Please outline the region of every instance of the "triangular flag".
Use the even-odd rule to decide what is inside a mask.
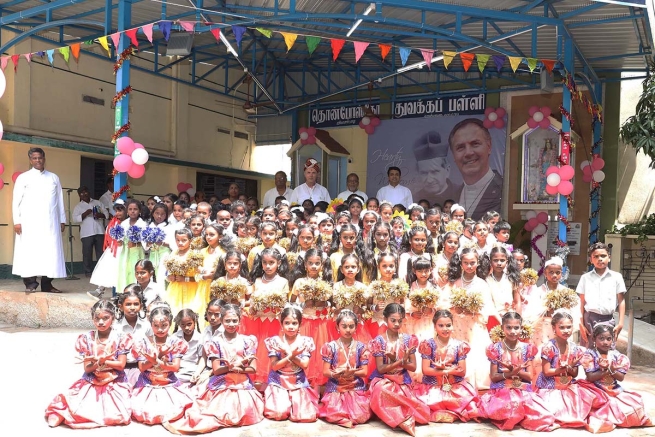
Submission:
[[[431,70],[431,66],[433,55],[434,57],[434,50],[422,49],[421,48],[421,53],[426,64],[429,70]]]
[[[114,46],[117,51],[120,43],[120,38],[121,34],[117,32],[118,33],[111,34],[110,37]]]
[[[99,43],[102,47],[104,49],[107,51],[108,56],[110,56],[110,50],[108,44],[107,36],[101,36],[103,37],[99,37],[98,40]]]
[[[354,44],[355,53],[356,57],[356,63],[358,62],[369,45],[369,43],[367,42],[361,42],[355,41]]]
[[[220,28],[212,28],[214,29],[210,29],[210,31],[217,41],[219,41],[220,35]]]
[[[522,61],[524,59],[520,57],[514,57],[508,56],[508,57],[512,70],[515,72]]]
[[[4,71],[7,65],[9,58],[10,57],[1,57],[0,60],[0,66],[2,69]]]
[[[478,67],[481,74],[484,70],[488,61],[491,56],[492,55],[484,54],[476,54],[476,58]]]
[[[54,61],[54,49],[49,49],[51,50],[46,50],[47,57],[50,64],[53,65]]]
[[[246,31],[246,27],[240,26],[231,26],[231,28],[235,36],[236,41],[238,46],[240,47],[241,41],[243,36]]]
[[[492,58],[495,65],[498,73],[500,73],[503,67],[506,57],[503,55],[493,55]]]
[[[141,28],[143,32],[146,36],[149,42],[152,43],[153,39],[153,31],[154,23],[150,23],[141,27]]]
[[[158,24],[159,29],[162,33],[166,41],[170,40],[169,39],[172,25],[172,21],[160,21]]]
[[[390,51],[392,47],[391,45],[385,44],[378,44],[379,47],[381,52],[381,56],[382,60],[385,60],[386,57]]]
[[[544,66],[549,73],[552,73],[552,71],[556,62],[555,60],[546,60],[542,59],[541,61]]]
[[[468,72],[469,69],[472,64],[473,59],[474,61],[475,55],[472,53],[460,53],[460,58],[462,62],[465,72]]]
[[[345,43],[345,40],[339,39],[332,39],[330,40],[332,51],[333,56],[333,60],[334,62],[338,58],[339,54],[343,47]]]
[[[69,62],[70,52],[70,48],[67,46],[66,46],[58,49],[59,53],[62,54],[62,55],[67,63]]]
[[[295,43],[296,40],[298,35],[297,34],[282,32],[278,32],[283,36],[287,48],[287,52],[289,52]]]
[[[32,62],[31,61],[32,53],[26,53],[28,54],[24,54],[24,56],[28,63]]]
[[[82,43],[85,45],[92,45],[94,44],[93,40],[87,40]]]
[[[447,69],[450,64],[454,58],[456,54],[456,52],[448,51],[443,51],[443,57],[444,67]]]
[[[81,45],[80,43],[77,43],[75,44],[70,45],[71,51],[75,60],[78,61],[80,53]]]
[[[306,36],[305,38],[305,42],[308,48],[309,55],[311,56],[317,47],[321,40],[321,38],[320,37],[312,36]]]
[[[16,72],[18,64],[18,63],[20,56],[19,54],[16,54],[11,56],[12,63],[14,64],[14,71]]]
[[[129,38],[131,42],[131,44],[138,48],[138,43],[137,34],[138,28],[135,28],[127,30],[126,29],[125,33]]]
[[[535,58],[526,58],[527,64],[530,70],[530,72],[533,72],[537,65],[538,60]]]
[[[402,66],[405,66],[411,52],[411,49],[406,47],[399,47],[399,52],[401,59]]]
[[[272,31],[268,29],[257,27],[258,28],[254,28],[263,35],[268,38],[271,38],[272,34]]]
[[[185,31],[193,33],[195,28],[195,24],[197,24],[193,21],[178,21],[179,24]]]

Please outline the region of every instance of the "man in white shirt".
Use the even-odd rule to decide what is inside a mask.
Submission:
[[[331,200],[330,196],[326,188],[317,183],[317,181],[320,171],[320,164],[316,159],[310,158],[305,162],[304,171],[305,182],[294,189],[289,199],[292,204],[302,204],[305,200],[309,199],[315,204],[320,201],[330,202]]]
[[[52,279],[66,277],[62,238],[61,234],[65,228],[66,218],[61,185],[58,176],[45,169],[45,152],[40,148],[29,148],[28,155],[32,169],[21,174],[15,181],[13,194],[12,207],[14,230],[16,234],[12,273],[22,277],[28,293],[34,292],[39,285],[36,277],[41,275],[41,288],[42,292],[62,293],[52,285]]]
[[[113,177],[109,177],[106,182],[107,187],[107,191],[98,199],[100,203],[102,203],[108,213],[108,218],[112,218],[115,214],[113,207],[113,189],[114,181]]]
[[[287,177],[286,173],[282,171],[278,171],[275,175],[275,187],[268,190],[265,194],[261,205],[262,207],[269,206],[275,206],[275,199],[279,196],[284,196],[288,201],[290,198],[293,190],[287,186]]]
[[[368,196],[363,191],[359,190],[359,178],[357,174],[352,173],[347,176],[347,186],[348,190],[342,192],[336,197],[346,201],[348,197],[354,194],[358,196],[363,199],[364,203],[368,200]]]
[[[97,200],[91,199],[89,191],[86,186],[81,186],[77,191],[80,199],[80,203],[76,205],[73,211],[73,223],[80,223],[80,238],[82,242],[82,249],[83,263],[86,277],[90,277],[93,270],[93,251],[95,247],[96,261],[99,260],[103,253],[104,231],[105,231],[103,219],[106,218],[106,210],[103,204]]]
[[[400,167],[392,166],[388,168],[387,172],[389,184],[379,189],[376,196],[380,202],[386,200],[394,205],[401,204],[406,208],[413,203],[413,197],[411,192],[407,187],[400,185],[401,172]]]

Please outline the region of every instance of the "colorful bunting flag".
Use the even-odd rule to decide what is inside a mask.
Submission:
[[[145,35],[150,43],[154,42],[153,41],[153,28],[155,23],[151,23],[141,27],[142,30]]]
[[[503,67],[506,57],[502,55],[493,55],[492,58],[495,65],[498,73],[500,73]]]
[[[405,66],[408,60],[409,56],[411,52],[411,49],[407,47],[399,47],[399,53],[401,58],[401,62],[402,66]]]
[[[159,30],[162,32],[166,42],[168,42],[169,39],[172,26],[172,22],[170,21],[160,21],[158,24]]]
[[[243,36],[246,31],[246,27],[240,26],[231,26],[231,28],[235,36],[236,42],[237,42],[237,46],[240,47]]]
[[[421,53],[424,60],[429,70],[431,70],[431,66],[433,55],[434,57],[434,50],[422,49],[421,48]]]
[[[107,36],[103,36],[98,38],[98,41],[102,48],[107,51],[108,56],[110,56],[110,50],[108,44]]]
[[[24,56],[28,63],[32,62],[31,61],[32,53],[26,53],[28,54],[24,54]]]
[[[538,60],[535,58],[526,58],[527,63],[528,67],[530,70],[530,72],[533,72],[537,65]]]
[[[447,69],[457,53],[452,51],[443,51],[443,57],[444,67]]]
[[[89,46],[94,44],[94,41],[92,40],[87,40],[83,42],[84,45],[88,45]]]
[[[70,52],[70,48],[67,46],[63,47],[61,47],[58,49],[59,53],[63,56],[67,64],[69,62]]]
[[[283,32],[279,32],[283,37],[284,38],[287,49],[287,53],[289,52],[295,43],[296,40],[298,35],[296,34]]]
[[[2,69],[4,71],[7,65],[9,58],[7,57],[1,57],[0,60],[0,66]]]
[[[486,67],[486,65],[491,56],[492,55],[486,54],[477,54],[476,57],[478,67],[480,72],[482,73]]]
[[[367,42],[360,42],[356,41],[355,40],[354,45],[356,60],[356,64],[360,60],[363,54],[369,45],[369,43]]]
[[[47,57],[50,64],[53,65],[54,61],[54,49],[48,49],[50,50],[46,50]]]
[[[330,40],[333,56],[333,61],[336,61],[345,43],[345,40],[339,39],[332,39]]]
[[[266,37],[270,39],[272,35],[272,31],[268,29],[257,27],[256,30]]]
[[[18,71],[17,70],[18,63],[20,56],[19,54],[16,54],[11,56],[12,63],[14,64],[14,72]]]
[[[381,56],[382,60],[385,60],[392,47],[391,45],[387,44],[378,44],[379,47],[381,52]]]
[[[462,62],[465,72],[468,72],[469,69],[472,64],[473,59],[474,61],[475,55],[472,53],[460,53],[460,58]]]
[[[309,55],[311,56],[319,44],[321,40],[321,38],[320,37],[310,36],[306,36],[305,38],[305,42],[308,48]]]
[[[552,72],[556,62],[555,60],[546,60],[542,59],[541,61],[544,66],[549,73],[553,73]]]
[[[513,57],[509,56],[507,57],[510,63],[512,69],[515,73],[523,58],[519,57]]]
[[[187,32],[193,33],[195,29],[195,24],[197,24],[193,21],[179,21],[179,25]]]
[[[220,28],[211,28],[210,31],[217,41],[218,42],[220,38]]]
[[[138,28],[133,28],[135,29],[130,29],[125,31],[125,33],[129,38],[131,42],[131,44],[138,48],[138,43],[137,34]]]
[[[114,46],[117,51],[119,50],[120,39],[121,33],[117,33],[119,32],[112,34],[111,33],[110,37]]]
[[[70,45],[71,51],[76,62],[78,62],[80,53],[81,46],[82,45],[79,43],[74,44]]]

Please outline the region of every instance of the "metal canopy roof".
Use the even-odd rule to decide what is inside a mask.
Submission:
[[[537,82],[525,66],[514,74],[507,64],[501,73],[489,67],[481,74],[475,66],[465,74],[457,57],[446,71],[441,62],[435,62],[429,72],[425,68],[395,75],[402,66],[397,47],[406,47],[453,51],[563,60],[564,39],[572,38],[575,55],[575,68],[595,85],[621,72],[646,72],[653,42],[649,17],[653,0],[595,1],[558,0],[455,0],[451,1],[407,0],[254,0],[10,0],[0,3],[0,25],[15,34],[13,40],[1,40],[2,52],[27,37],[62,45],[88,40],[116,32],[125,17],[119,17],[119,2],[131,4],[131,24],[124,23],[127,29],[161,20],[199,21],[192,54],[181,58],[166,57],[164,36],[156,30],[153,45],[139,32],[139,57],[150,60],[153,68],[131,67],[170,76],[170,65],[187,61],[193,65],[188,84],[218,93],[243,98],[246,91],[235,91],[244,76],[236,71],[246,67],[282,108],[290,108],[302,101],[364,85],[381,77],[394,78],[386,83],[376,82],[382,100],[392,101],[411,89],[413,93],[439,93],[441,84],[459,81],[484,89],[486,79],[501,77],[520,86],[538,86]],[[240,25],[248,28],[239,48],[241,64],[205,29],[220,27],[231,43],[236,46],[230,25]],[[329,37],[372,43],[360,61],[356,64],[353,44],[346,44],[337,61],[333,61]],[[283,38],[277,31],[324,37],[311,58],[301,35],[288,53]],[[376,43],[392,44],[394,48],[383,62]],[[418,50],[413,50],[407,65],[424,60]],[[104,57],[96,47],[84,46],[89,55]],[[274,33],[269,40],[254,28],[271,29]],[[363,20],[349,38],[345,35],[357,20]],[[367,16],[363,13],[373,3],[376,9]],[[254,100],[267,99],[259,92]],[[40,50],[38,42],[32,45],[34,51]],[[175,25],[173,31],[184,31]],[[360,92],[359,99],[368,95]],[[358,94],[350,94],[356,101]]]

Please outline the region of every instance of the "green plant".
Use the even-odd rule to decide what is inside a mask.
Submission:
[[[636,242],[639,243],[645,242],[649,236],[655,235],[655,213],[645,216],[639,222],[625,225],[619,229],[615,224],[611,229],[606,232],[610,234],[619,234],[623,236],[632,235],[637,235]]]
[[[641,151],[651,159],[650,167],[655,169],[655,60],[649,60],[649,75],[643,82],[643,90],[636,107],[636,114],[628,118],[623,124],[620,129],[620,138],[626,143],[634,147],[637,154]]]

